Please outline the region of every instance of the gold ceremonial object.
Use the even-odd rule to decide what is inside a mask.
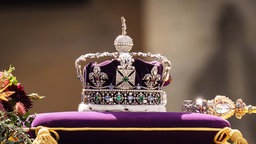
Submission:
[[[193,101],[194,100],[185,100],[184,99],[182,108],[184,112],[191,112],[204,113],[218,116],[227,119],[234,115],[235,115],[237,119],[241,119],[247,112],[249,114],[256,113],[256,106],[248,105],[245,104],[242,100],[243,99],[237,99],[236,102],[234,102],[227,97],[226,96],[218,95],[213,99],[211,100],[201,99],[203,98],[198,98]]]

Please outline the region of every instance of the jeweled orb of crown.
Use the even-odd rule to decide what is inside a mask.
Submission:
[[[161,88],[171,83],[170,71],[171,67],[171,62],[165,57],[159,54],[155,54],[139,52],[130,52],[133,45],[133,40],[127,34],[126,29],[126,25],[124,17],[121,17],[122,34],[115,39],[114,44],[117,52],[89,53],[81,56],[76,60],[75,65],[77,70],[77,74],[83,86],[81,98],[81,102],[78,109],[80,111],[156,111],[166,111],[167,95]],[[100,63],[96,62],[92,62],[88,63],[83,67],[81,63],[86,61],[88,59],[96,59],[109,56],[111,60],[107,60]],[[152,61],[145,61],[144,58],[149,58],[154,60]]]

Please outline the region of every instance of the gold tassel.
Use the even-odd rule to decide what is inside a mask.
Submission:
[[[45,127],[39,127],[39,131],[37,128],[36,132],[37,136],[35,140],[34,140],[32,144],[58,144],[56,140],[52,137],[51,133],[55,133],[54,134],[56,137],[57,140],[59,137],[57,133],[58,132],[52,131],[54,130],[49,131],[49,129]]]
[[[231,133],[231,137],[230,138],[232,142],[233,140],[234,144],[248,144],[247,140],[243,138],[243,137],[240,131],[238,130],[232,130]]]
[[[232,144],[248,144],[247,140],[243,138],[243,137],[240,131],[235,129],[233,131],[231,128],[225,127],[227,128],[224,128],[217,133],[214,138],[214,143],[217,144],[229,144],[228,141],[229,140],[230,140],[234,143]]]

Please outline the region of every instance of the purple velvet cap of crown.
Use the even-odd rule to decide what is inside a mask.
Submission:
[[[142,86],[146,87],[142,79],[146,74],[150,74],[151,73],[151,69],[155,66],[157,66],[158,72],[158,73],[162,78],[163,66],[160,62],[156,61],[147,62],[140,59],[134,59],[134,61],[132,65],[133,66],[135,67],[136,71],[135,86],[139,85]],[[116,70],[120,63],[118,60],[112,59],[114,60],[107,60],[101,63],[97,64],[101,69],[101,72],[103,72],[107,74],[109,79],[107,80],[106,81],[103,86],[105,86],[114,85],[116,80]],[[90,85],[93,86],[89,79],[89,73],[93,72],[93,69],[96,64],[95,62],[91,62],[84,67],[84,75],[85,83]],[[161,85],[163,81],[162,79],[157,83],[160,85]]]

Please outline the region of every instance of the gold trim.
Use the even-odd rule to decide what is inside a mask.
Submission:
[[[47,137],[51,137],[50,133],[53,133],[58,140],[58,133],[55,131],[206,131],[217,132],[217,133],[213,139],[214,144],[229,144],[228,140],[229,141],[230,141],[234,144],[248,144],[247,140],[244,138],[239,130],[229,128],[229,127],[221,128],[217,128],[197,127],[177,127],[173,128],[153,127],[117,127],[119,128],[113,127],[76,127],[72,128],[60,127],[55,127],[53,128],[38,126],[39,127],[25,128],[26,131],[35,131],[37,136],[36,140],[38,137],[41,137],[46,135],[40,135],[39,132],[42,129],[47,130],[49,131],[49,135],[47,135]],[[33,144],[37,144],[38,143],[34,140]],[[42,144],[47,144],[47,142],[43,143],[39,143]],[[58,143],[53,143],[56,144]]]
[[[48,130],[63,131],[215,131],[217,132],[223,129],[221,128],[214,128],[200,127],[196,128],[190,127],[183,128],[181,127],[171,128],[153,127],[117,127],[119,128],[113,127],[76,127],[72,128],[60,127],[47,127]],[[38,127],[34,127],[32,128],[28,128],[28,130],[34,130],[38,129]]]

